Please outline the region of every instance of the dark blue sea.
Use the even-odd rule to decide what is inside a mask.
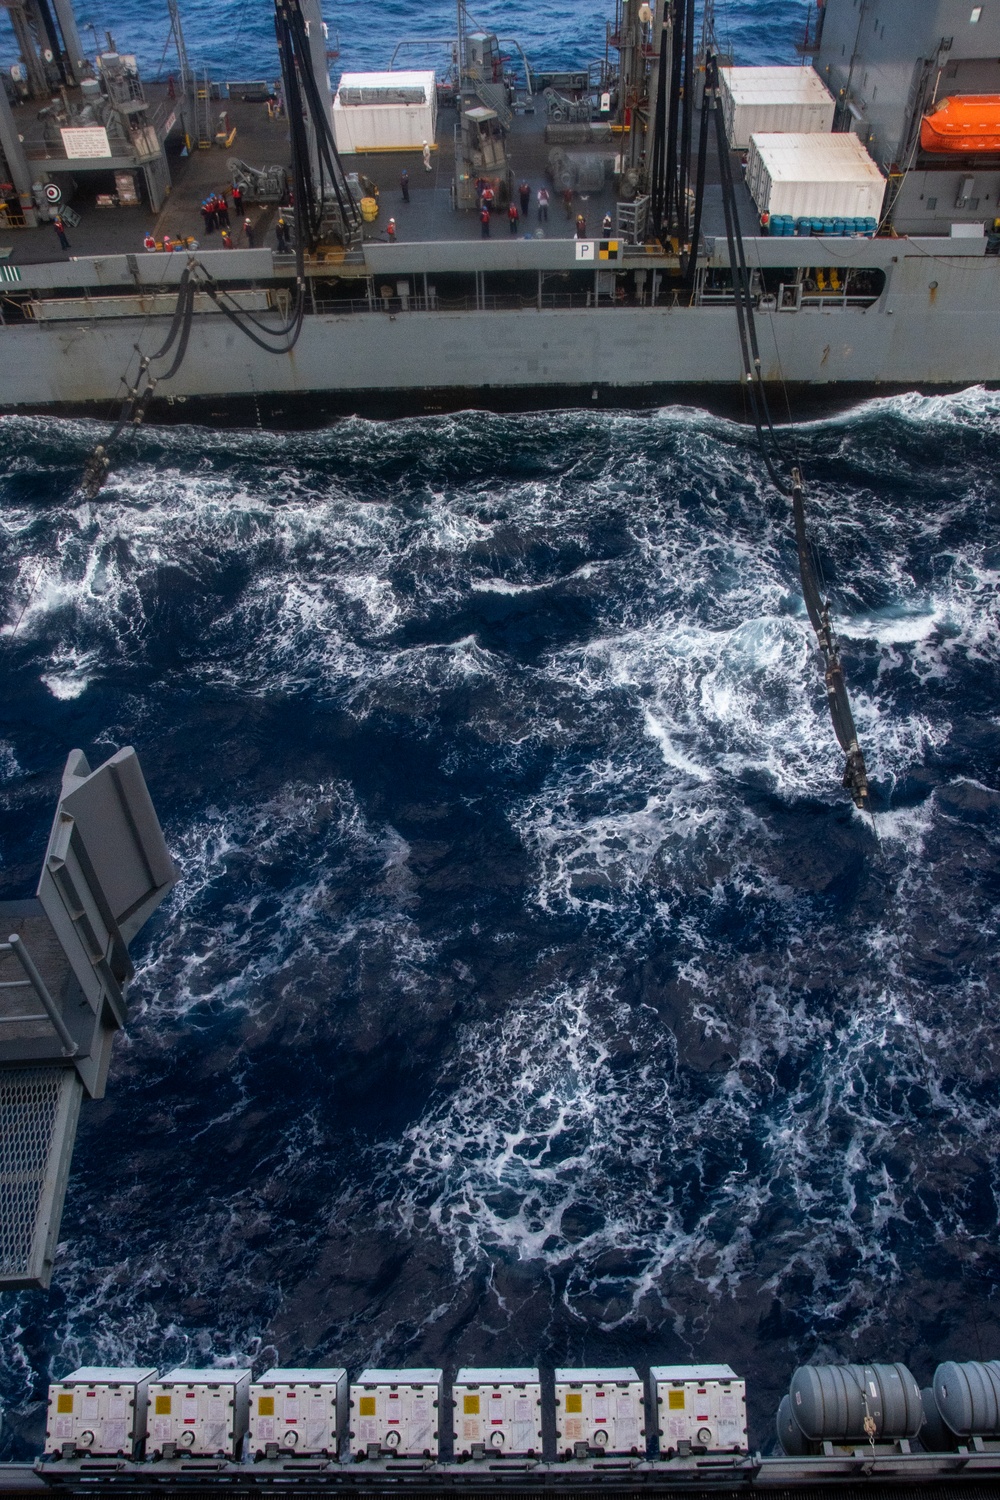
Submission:
[[[904,1359],[924,1384],[938,1359],[999,1354],[997,949],[1000,711],[1000,396],[976,389],[955,396],[894,396],[801,426],[785,438],[809,476],[809,506],[874,788],[875,824],[848,800],[800,588],[788,503],[767,485],[747,428],[696,409],[343,421],[311,434],[140,428],[96,503],[73,493],[98,424],[19,417],[0,420],[0,894],[32,890],[66,752],[79,745],[95,763],[124,744],[136,745],[183,879],[137,942],[131,1023],[117,1045],[106,1101],[84,1107],[51,1292],[0,1296],[1,1456],[34,1452],[47,1379],[82,1363],[491,1364],[728,1361],[748,1379],[754,1444],[763,1444],[793,1365],[812,1358]],[[541,58],[586,59],[604,24],[596,5],[503,12]],[[745,3],[720,16],[749,58],[791,57],[802,8]],[[357,6],[339,14],[345,62],[383,62],[393,32],[418,24],[390,6],[377,47]],[[245,75],[273,65],[265,7],[224,8]],[[151,4],[139,26],[109,7],[93,14],[152,58],[164,26]],[[218,10],[187,5],[189,50],[220,68]]]

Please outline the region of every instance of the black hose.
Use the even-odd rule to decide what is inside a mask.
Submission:
[[[694,213],[690,244],[690,250],[684,276],[684,285],[687,290],[693,289],[695,280],[700,243],[707,162],[707,153],[710,106],[708,92],[704,95],[699,131],[699,135]]]

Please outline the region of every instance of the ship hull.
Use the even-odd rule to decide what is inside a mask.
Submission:
[[[326,406],[330,412],[385,406],[386,412],[460,405],[531,405],[595,399],[641,405],[715,387],[739,387],[741,366],[735,315],[732,305],[561,310],[310,313],[292,352],[278,356],[259,349],[228,321],[215,315],[195,316],[186,358],[172,381],[157,385],[157,403],[205,405],[234,402]],[[890,266],[885,290],[871,306],[812,308],[757,316],[764,380],[842,399],[847,389],[940,388],[1000,382],[1000,259],[905,254]],[[168,318],[95,318],[79,322],[34,322],[7,326],[0,334],[5,355],[0,365],[0,410],[109,408],[124,394],[123,373],[136,365],[136,343],[153,350],[166,334]]]

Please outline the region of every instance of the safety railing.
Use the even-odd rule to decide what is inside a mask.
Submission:
[[[403,298],[396,296],[376,296],[371,299],[317,299],[308,306],[318,314],[333,315],[373,312],[435,312],[517,311],[606,309],[638,305],[602,296],[597,300],[593,293],[544,293],[540,296],[511,296],[488,294],[478,299],[473,296],[461,298],[429,297],[413,295]]]

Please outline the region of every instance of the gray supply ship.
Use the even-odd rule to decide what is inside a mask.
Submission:
[[[474,29],[461,2],[444,70],[345,75],[334,95],[319,0],[277,0],[276,13],[282,85],[214,83],[191,72],[175,2],[170,7],[178,70],[168,89],[145,88],[133,59],[113,48],[85,60],[69,0],[21,0],[9,7],[21,51],[0,98],[5,207],[2,220],[0,408],[106,412],[120,402],[123,423],[181,402],[185,417],[259,413],[277,421],[308,421],[339,410],[433,410],[461,404],[650,403],[694,392],[701,401],[750,377],[840,397],[877,387],[952,387],[1000,379],[1000,266],[993,220],[1000,212],[1000,11],[957,0],[827,0],[813,14],[798,68],[735,68],[715,55],[710,12],[696,29],[693,0],[618,0],[605,55],[589,69],[539,76],[513,43]],[[204,195],[232,181],[243,193],[228,249],[200,211]],[[760,344],[750,372],[741,347],[733,259],[743,262]],[[547,217],[539,218],[538,189],[549,193]]]

